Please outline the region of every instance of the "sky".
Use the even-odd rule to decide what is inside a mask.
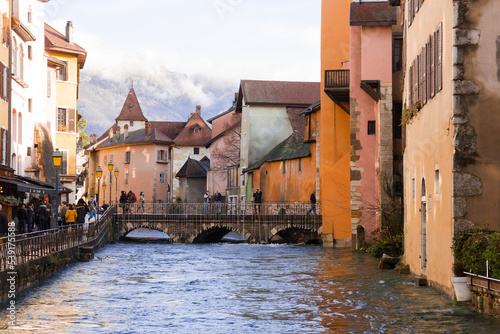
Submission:
[[[45,21],[64,34],[66,21],[73,21],[76,43],[85,48],[88,54],[82,76],[115,82],[123,89],[121,100],[112,105],[120,108],[133,79],[135,86],[147,91],[147,99],[151,93],[158,101],[179,100],[179,115],[170,115],[178,119],[183,112],[192,112],[193,105],[200,104],[213,114],[225,110],[232,102],[231,96],[236,92],[241,79],[301,81],[320,81],[320,0],[183,0],[144,0],[139,2],[130,0],[52,0],[45,4]],[[94,115],[87,109],[87,123],[100,125],[91,119]],[[89,109],[89,101],[82,108]]]

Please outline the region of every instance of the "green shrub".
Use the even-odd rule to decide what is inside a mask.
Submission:
[[[404,250],[403,239],[403,235],[399,234],[400,235],[395,235],[389,236],[391,235],[380,234],[377,240],[369,246],[368,251],[372,256],[380,258],[384,253],[388,255],[394,256],[398,256],[402,255]]]
[[[454,238],[452,250],[456,261],[460,262],[465,270],[475,274],[483,275],[486,274],[486,261],[488,261],[489,267],[489,274],[491,277],[500,278],[500,233],[491,231],[487,228],[480,228],[479,227],[457,234]]]

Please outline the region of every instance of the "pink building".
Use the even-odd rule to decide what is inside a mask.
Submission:
[[[393,76],[397,70],[393,65],[393,44],[394,40],[393,27],[396,23],[396,9],[385,2],[355,2],[351,4],[350,21],[350,61],[347,65],[350,69],[350,106],[351,128],[351,160],[350,164],[351,184],[351,216],[353,228],[363,226],[368,243],[373,236],[373,232],[385,221],[382,217],[382,208],[394,199],[394,142],[396,130],[400,128],[398,123],[393,121],[393,115],[399,108],[393,108]],[[394,120],[400,119],[396,114]]]

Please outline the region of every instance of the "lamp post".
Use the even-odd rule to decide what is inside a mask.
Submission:
[[[99,211],[100,203],[99,205],[100,197],[100,180],[102,176],[103,171],[101,167],[99,165],[96,170],[96,175],[98,179],[98,183],[97,204],[97,215],[99,215],[100,209]],[[98,221],[98,216],[97,219]]]
[[[55,214],[56,222],[56,228],[59,228],[58,219],[59,199],[59,169],[61,165],[63,156],[59,149],[55,149],[57,150],[53,152],[52,157],[54,166],[56,170],[56,185],[55,189],[56,193],[56,210]]]
[[[112,203],[112,194],[111,196],[112,190],[112,174],[114,165],[112,160],[111,159],[108,163],[108,167],[110,175],[109,184],[109,189],[110,195],[109,197],[110,207]]]
[[[119,170],[117,166],[114,171],[115,179],[115,204],[118,205],[117,194],[117,178],[119,174]]]
[[[105,203],[105,194],[106,186],[106,182],[104,181],[102,185],[103,191],[103,206]]]

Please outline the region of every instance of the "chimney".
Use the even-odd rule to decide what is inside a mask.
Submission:
[[[74,30],[73,26],[72,21],[68,21],[66,27],[66,38],[69,43],[74,43]]]
[[[120,127],[118,126],[116,130],[117,141],[118,140],[120,139]]]
[[[152,135],[151,134],[151,123],[147,122],[146,121],[145,128],[145,132],[146,136]]]
[[[199,115],[201,115],[201,107],[202,106],[198,105],[196,107],[196,113]]]
[[[125,124],[124,127],[124,138],[127,138],[128,136],[128,131],[129,127],[128,124]]]
[[[91,134],[89,140],[90,138],[90,143],[93,144],[96,142],[97,136],[95,134]]]

